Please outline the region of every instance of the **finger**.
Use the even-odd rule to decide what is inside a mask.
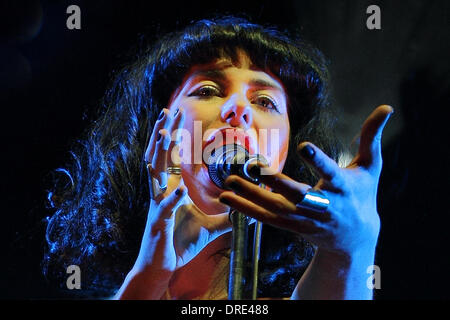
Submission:
[[[152,155],[154,154],[155,150],[155,145],[158,139],[158,135],[160,130],[163,129],[168,118],[169,110],[165,108],[163,108],[154,126],[152,134],[150,138],[148,146],[144,158],[146,162],[152,162]]]
[[[381,139],[383,130],[388,120],[393,112],[393,107],[386,105],[381,105],[374,110],[364,123],[362,127],[359,150],[357,156],[358,164],[368,168],[373,167],[381,170],[382,157],[381,159]]]
[[[302,192],[297,191],[296,195],[292,194],[292,200],[288,199],[281,193],[277,193],[266,190],[235,175],[231,175],[225,182],[225,184],[240,196],[246,199],[251,199],[252,202],[272,212],[279,214],[293,214],[317,220],[323,220],[326,216],[305,208],[300,208],[297,204],[301,202],[306,194],[306,190]]]
[[[311,219],[304,217],[295,215],[295,216],[290,215],[289,218],[278,215],[270,211],[263,207],[259,206],[252,202],[229,191],[225,191],[220,195],[219,200],[223,203],[263,223],[267,223],[277,227],[301,233],[310,233],[315,232],[314,227],[316,222]]]
[[[251,202],[237,195],[230,191],[224,191],[219,197],[219,201],[262,222],[265,223],[272,223],[278,219],[278,216],[270,211],[262,207],[258,206]]]
[[[179,149],[179,145],[181,137],[181,130],[183,130],[185,118],[184,108],[180,108],[175,112],[173,120],[168,128],[171,135],[171,140],[170,144],[168,148],[170,156],[167,160],[168,162],[167,166],[179,166],[181,161],[180,162]]]
[[[171,193],[159,203],[160,208],[161,210],[161,214],[160,218],[163,219],[167,219],[172,217],[173,209],[177,207],[180,203],[181,204],[185,197],[187,193],[187,188],[183,185],[179,185],[177,189]]]
[[[185,119],[185,114],[184,109],[181,107],[175,111],[170,124],[168,125],[167,130],[171,133],[172,137],[172,141],[177,141],[178,136],[176,132],[174,132],[178,129],[184,128],[183,127]]]
[[[311,143],[307,142],[304,142],[298,145],[297,151],[303,159],[317,171],[322,178],[330,182],[333,186],[338,188],[342,185],[343,181],[341,174],[341,170],[338,165],[334,160],[330,158],[319,148]]]
[[[251,177],[258,179],[259,182],[271,188],[274,192],[282,194],[286,198],[296,204],[306,193],[311,187],[309,185],[295,181],[290,177],[279,172],[276,172],[272,170],[267,166],[261,163],[257,163],[249,166],[248,171]]]
[[[160,129],[158,139],[156,143],[155,150],[153,156],[152,163],[153,173],[154,177],[158,177],[159,181],[161,187],[167,186],[167,171],[166,173],[167,165],[167,156],[168,152],[167,148],[170,142],[170,136],[169,132],[165,129]]]
[[[288,200],[283,196],[281,194],[272,192],[268,190],[262,188],[239,177],[234,174],[226,179],[225,184],[228,187],[244,198],[249,199],[256,204],[265,208],[272,212],[279,213],[286,213],[291,212],[296,210],[295,204]]]

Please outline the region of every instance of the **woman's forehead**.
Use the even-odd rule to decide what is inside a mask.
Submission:
[[[182,85],[186,84],[186,82],[195,78],[208,78],[214,80],[226,80],[226,78],[235,75],[244,75],[250,80],[248,81],[256,84],[260,84],[266,87],[270,87],[284,92],[284,87],[281,80],[268,70],[263,70],[252,63],[249,57],[244,53],[238,53],[238,58],[235,62],[231,58],[225,57],[217,59],[211,63],[195,65],[189,70],[183,80]]]

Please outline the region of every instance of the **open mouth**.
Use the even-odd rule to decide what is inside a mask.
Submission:
[[[255,154],[257,147],[255,140],[252,136],[241,129],[227,127],[218,130],[214,132],[204,141],[202,151],[205,156],[205,152],[210,153],[214,150],[220,148],[225,145],[237,144],[243,147],[251,154]]]

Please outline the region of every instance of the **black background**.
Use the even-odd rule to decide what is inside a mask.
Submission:
[[[0,297],[8,299],[50,298],[67,297],[67,293],[61,292],[43,278],[40,267],[45,245],[45,219],[50,213],[46,208],[46,191],[49,187],[51,171],[68,161],[70,147],[90,122],[115,70],[127,62],[144,34],[148,41],[156,39],[161,32],[170,31],[190,21],[222,14],[238,14],[259,23],[277,25],[281,28],[297,29],[305,39],[316,45],[329,58],[335,106],[339,112],[339,133],[344,143],[350,143],[371,110],[379,104],[391,104],[396,110],[385,131],[383,146],[385,166],[380,184],[379,205],[382,226],[376,263],[381,267],[381,289],[376,292],[376,299],[448,299],[450,280],[448,185],[449,143],[449,123],[447,119],[449,100],[449,37],[450,7],[448,1],[349,1],[337,0],[315,1],[187,1],[180,4],[169,1],[35,1],[0,1],[0,53],[1,159],[1,268]],[[366,25],[366,8],[372,4],[380,5],[382,30],[367,30]],[[66,26],[66,7],[76,3],[81,9],[81,30],[68,30]]]

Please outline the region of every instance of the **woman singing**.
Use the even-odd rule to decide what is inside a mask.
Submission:
[[[72,264],[79,265],[84,276],[83,285],[94,290],[106,290],[117,299],[227,299],[231,238],[230,207],[265,224],[261,251],[259,297],[302,299],[372,299],[372,290],[367,285],[367,268],[373,265],[380,224],[376,202],[378,182],[382,166],[381,151],[382,131],[393,109],[385,104],[376,108],[361,127],[359,151],[345,167],[338,165],[341,149],[333,131],[327,92],[327,71],[321,53],[294,37],[241,19],[228,17],[219,19],[198,21],[178,32],[166,35],[119,73],[105,98],[103,113],[90,129],[81,147],[73,152],[73,164],[57,171],[61,174],[49,198],[56,211],[49,221],[47,230],[48,252],[45,257],[46,273],[64,276],[65,267]],[[268,162],[255,164],[247,169],[252,177],[264,184],[265,189],[237,175],[230,175],[221,187],[211,180],[205,154],[224,146],[228,141],[241,146],[251,154],[260,154]]]

